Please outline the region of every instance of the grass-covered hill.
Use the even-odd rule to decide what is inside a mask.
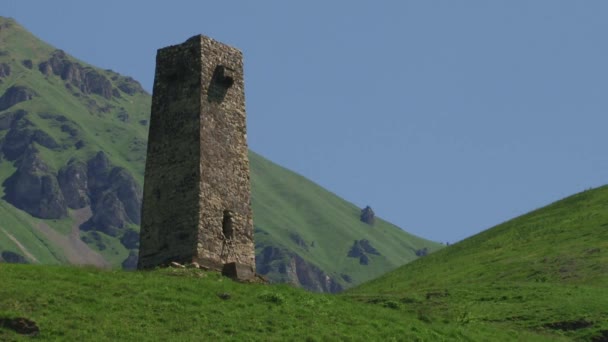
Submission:
[[[456,321],[432,321],[421,319],[408,309],[409,304],[394,302],[365,303],[338,295],[312,293],[285,285],[242,284],[234,282],[215,273],[207,273],[194,269],[163,269],[147,272],[106,271],[90,268],[53,266],[0,264],[0,341],[25,341],[33,339],[18,334],[4,325],[18,318],[26,318],[36,323],[40,334],[32,340],[85,341],[510,341],[554,341],[567,340],[555,335],[531,332],[487,323],[466,324]]]
[[[429,321],[457,320],[465,325],[491,323],[504,328],[550,333],[578,340],[608,341],[608,186],[582,192],[497,226],[407,265],[347,292],[348,296],[364,301],[392,301],[405,303],[410,311]]]
[[[269,269],[283,281],[290,282],[291,273],[296,271],[298,279],[305,280],[310,277],[321,282],[325,281],[330,292],[334,292],[330,287],[337,286],[348,287],[376,277],[407,262],[418,258],[415,253],[428,248],[429,253],[438,249],[441,245],[412,235],[389,223],[377,218],[373,226],[360,221],[360,209],[306,179],[267,160],[251,152],[250,156],[251,168],[256,251],[256,261],[259,272],[266,273]],[[325,273],[337,282],[325,279]]]
[[[379,341],[608,341],[608,186],[577,194],[512,220],[408,264],[388,274],[338,295],[316,294],[284,285],[240,284],[214,273],[206,273],[197,269],[173,268],[144,272],[109,271],[79,267],[0,264],[0,327],[0,339],[18,340],[22,337],[6,326],[20,317],[35,321],[42,340],[153,340],[186,341],[212,340]]]
[[[12,19],[0,18],[0,261],[47,264],[87,264],[115,268],[132,268],[136,262],[142,186],[151,98],[136,81],[109,70],[101,70],[41,41]],[[426,249],[429,253],[439,248],[439,244],[413,236],[378,218],[372,226],[360,221],[360,209],[302,177],[250,152],[257,263],[258,271],[276,281],[287,282],[316,291],[337,291],[371,279],[414,259]],[[254,120],[256,113],[248,113]]]

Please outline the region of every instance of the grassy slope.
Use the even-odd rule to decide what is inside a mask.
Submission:
[[[349,291],[347,295],[366,300],[377,298],[412,301],[412,310],[421,311],[433,321],[456,316],[465,321],[494,322],[509,327],[543,330],[551,329],[550,324],[562,322],[586,322],[590,326],[580,329],[556,330],[569,337],[587,339],[604,330],[608,337],[608,186],[574,195],[490,229]]]
[[[363,223],[359,219],[360,209],[297,174],[276,165],[252,152],[250,158],[253,183],[253,206],[255,227],[271,233],[270,235],[259,234],[255,237],[259,246],[267,244],[286,247],[340,279],[340,273],[348,274],[357,283],[376,277],[400,265],[416,259],[415,250],[426,247],[433,251],[440,247],[440,244],[414,236],[383,220],[377,219],[374,227]],[[355,240],[368,239],[373,246],[381,252],[381,256],[371,256],[369,266],[360,265],[358,258],[345,257]],[[292,232],[297,232],[309,247],[306,251],[289,237]]]
[[[84,133],[85,148],[78,150],[71,148],[59,151],[46,151],[49,155],[46,161],[57,170],[73,157],[82,159],[90,156],[100,150],[105,151],[116,165],[127,168],[141,183],[143,180],[143,163],[141,150],[133,150],[132,140],[147,141],[147,126],[140,125],[138,121],[149,117],[150,98],[149,94],[137,94],[131,97],[123,93],[123,98],[107,100],[96,95],[88,95],[100,105],[113,105],[114,107],[109,113],[99,114],[91,113],[84,102],[67,91],[63,82],[57,77],[46,77],[37,70],[37,65],[46,60],[55,49],[37,38],[10,19],[2,18],[0,23],[12,22],[11,29],[3,30],[0,38],[3,45],[10,48],[8,56],[0,56],[0,61],[10,64],[12,73],[0,86],[0,92],[13,85],[24,85],[36,91],[39,96],[29,101],[15,105],[6,112],[21,109],[37,113],[59,113],[78,123]],[[56,122],[35,116],[27,117],[59,142],[66,139],[67,133],[61,131],[59,126]],[[117,116],[120,107],[127,109],[130,117],[129,122],[120,121]],[[20,63],[26,59],[31,59],[35,67],[30,70]],[[111,80],[114,73],[97,69]],[[77,61],[84,66],[90,66],[82,61]]]
[[[71,158],[85,160],[101,150],[107,153],[115,165],[125,167],[139,182],[143,184],[143,163],[147,133],[147,126],[140,125],[138,120],[147,119],[149,115],[150,98],[149,94],[136,94],[132,96],[123,93],[121,98],[108,100],[96,95],[89,95],[99,106],[110,105],[115,107],[107,113],[101,114],[89,111],[85,101],[74,96],[65,89],[64,81],[57,77],[46,77],[38,71],[38,64],[48,59],[55,48],[41,41],[11,19],[0,18],[0,25],[7,24],[11,27],[0,30],[0,42],[9,54],[0,56],[0,61],[9,64],[11,68],[11,75],[0,84],[0,94],[12,85],[23,85],[35,90],[38,96],[31,100],[17,104],[4,112],[10,112],[20,109],[33,113],[61,114],[77,124],[86,146],[78,151],[73,147],[61,150],[50,150],[40,145],[36,146],[47,164],[57,172]],[[32,217],[0,199],[0,216],[7,226],[6,230],[14,236],[42,263],[51,263],[64,262],[61,251],[34,228],[41,220]],[[69,136],[61,130],[60,125],[57,121],[30,114],[26,117],[60,144],[68,142]],[[107,240],[108,248],[100,252],[117,266],[127,255],[117,239],[111,238]],[[71,218],[62,220],[44,220],[48,225],[63,234],[67,234],[72,224]],[[6,160],[0,160],[0,182],[4,181],[15,169],[13,163]],[[6,236],[0,235],[0,248],[23,254]],[[116,116],[122,106],[130,114],[129,122],[120,121]],[[34,66],[31,70],[27,68],[20,62],[27,59],[31,60]],[[108,71],[100,71],[110,79],[117,74]],[[117,258],[114,250],[119,250],[124,254]],[[84,66],[90,66],[83,62],[77,61]]]
[[[72,147],[59,150],[50,150],[40,145],[36,145],[46,163],[57,172],[71,158],[86,160],[101,149],[108,154],[115,165],[125,167],[139,182],[143,183],[143,159],[148,128],[139,124],[139,120],[147,119],[149,115],[150,96],[146,94],[138,94],[131,96],[123,93],[123,98],[107,100],[96,95],[88,95],[99,104],[115,106],[110,112],[101,114],[91,112],[84,101],[72,95],[65,87],[63,81],[57,77],[46,77],[38,71],[38,64],[48,59],[55,48],[38,39],[18,24],[14,20],[0,17],[0,26],[7,24],[11,26],[0,31],[0,45],[6,54],[0,54],[0,63],[8,63],[11,68],[11,74],[0,83],[0,94],[12,85],[23,85],[35,90],[38,96],[29,101],[20,103],[4,111],[8,113],[22,108],[30,113],[42,113],[61,114],[78,125],[85,147],[79,150]],[[0,200],[0,216],[7,230],[16,238],[42,263],[56,263],[65,261],[62,253],[35,230],[34,226],[41,221],[15,208],[3,200]],[[68,143],[69,135],[61,130],[61,124],[54,120],[30,114],[26,117],[60,144]],[[47,224],[64,234],[69,232],[72,223],[70,219],[58,220],[46,220]],[[0,184],[16,169],[12,162],[0,159]],[[118,266],[121,260],[114,257],[113,251],[122,247],[117,239],[112,239],[108,249],[102,252]],[[24,254],[4,234],[0,234],[0,248]],[[130,118],[129,123],[118,120],[117,115],[121,107],[128,111]],[[31,70],[27,68],[21,62],[27,59],[31,60],[34,66]],[[110,79],[117,74],[108,71],[100,71]],[[77,61],[84,66],[89,66],[85,63]]]
[[[257,246],[268,245],[290,249],[321,268],[347,287],[340,274],[348,274],[355,284],[372,278],[416,258],[413,251],[425,247],[435,251],[441,245],[411,235],[380,219],[373,228],[358,221],[359,209],[306,179],[271,162],[252,152],[250,156],[252,179],[253,204],[255,225],[269,234],[256,234]],[[83,160],[100,150],[106,151],[114,164],[127,168],[142,185],[147,127],[139,124],[139,120],[147,119],[151,100],[149,94],[123,95],[122,99],[107,100],[95,95],[89,95],[100,105],[110,104],[115,107],[110,113],[91,113],[83,101],[69,93],[59,77],[45,77],[37,68],[39,63],[48,59],[54,48],[36,38],[13,21],[0,17],[0,24],[11,23],[11,28],[0,31],[0,41],[9,54],[0,58],[0,63],[5,62],[11,66],[11,74],[0,86],[0,94],[13,84],[22,84],[34,89],[40,96],[9,108],[6,112],[21,108],[33,113],[46,113],[61,114],[78,124],[87,146],[79,151],[71,147],[61,151],[53,151],[37,145],[46,162],[57,171],[72,157]],[[0,199],[0,218],[11,222],[8,228],[42,263],[57,263],[63,258],[51,246],[44,250],[33,226],[41,220],[30,217]],[[371,257],[370,266],[359,265],[358,259],[345,257],[355,239],[367,239],[384,255]],[[28,119],[60,143],[65,142],[68,137],[57,122],[34,115],[28,115]],[[104,241],[108,248],[100,252],[117,267],[128,254],[118,240],[104,235]],[[65,234],[71,229],[71,219],[55,221],[46,220],[48,225]],[[11,162],[0,160],[0,183],[16,170]],[[297,245],[289,236],[294,230],[309,244],[315,241],[315,246],[306,251]],[[0,233],[0,248],[18,252],[18,248],[4,235]],[[125,123],[117,119],[117,111],[121,106],[129,113],[130,121]],[[35,67],[30,70],[21,64],[24,59],[31,59]],[[115,75],[107,71],[100,71],[110,78]]]
[[[426,322],[396,305],[378,305],[357,302],[341,296],[316,294],[282,285],[239,284],[213,273],[204,273],[199,271],[167,269],[150,272],[103,271],[84,268],[0,264],[0,318],[26,317],[35,321],[41,329],[41,340],[92,341],[227,341],[394,341],[499,340],[554,341],[560,338],[510,329],[498,329],[490,324],[473,324],[464,326],[458,323]],[[0,328],[0,340],[29,340],[6,329]],[[231,299],[221,300],[217,294],[229,294]]]

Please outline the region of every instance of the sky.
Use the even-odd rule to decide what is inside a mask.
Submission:
[[[12,17],[44,41],[90,64],[131,76],[151,92],[157,48],[180,43],[197,34],[204,34],[244,51],[249,146],[252,150],[281,165],[299,173],[360,207],[370,205],[377,215],[414,234],[440,242],[454,242],[572,194],[608,183],[608,1],[543,0],[415,1],[163,1],[1,0],[0,15]]]

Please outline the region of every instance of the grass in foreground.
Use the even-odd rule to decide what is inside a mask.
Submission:
[[[157,341],[245,340],[370,341],[517,340],[554,340],[556,335],[546,336],[483,322],[431,321],[410,310],[408,303],[400,302],[362,303],[343,296],[316,294],[282,285],[242,284],[234,282],[215,273],[188,269],[163,269],[147,272],[103,271],[89,268],[0,264],[0,318],[26,317],[38,323],[41,332],[38,339],[80,341]],[[27,340],[11,331],[0,328],[0,340]],[[220,294],[229,294],[229,299],[220,298]]]

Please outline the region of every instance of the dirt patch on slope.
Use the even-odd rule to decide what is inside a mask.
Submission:
[[[66,236],[59,233],[43,222],[38,223],[36,227],[44,236],[56,245],[60,247],[69,263],[77,265],[91,265],[103,268],[110,268],[110,263],[105,260],[100,254],[92,249],[80,239],[80,231],[79,226],[93,215],[89,206],[73,211],[70,215],[74,221],[70,234]]]

